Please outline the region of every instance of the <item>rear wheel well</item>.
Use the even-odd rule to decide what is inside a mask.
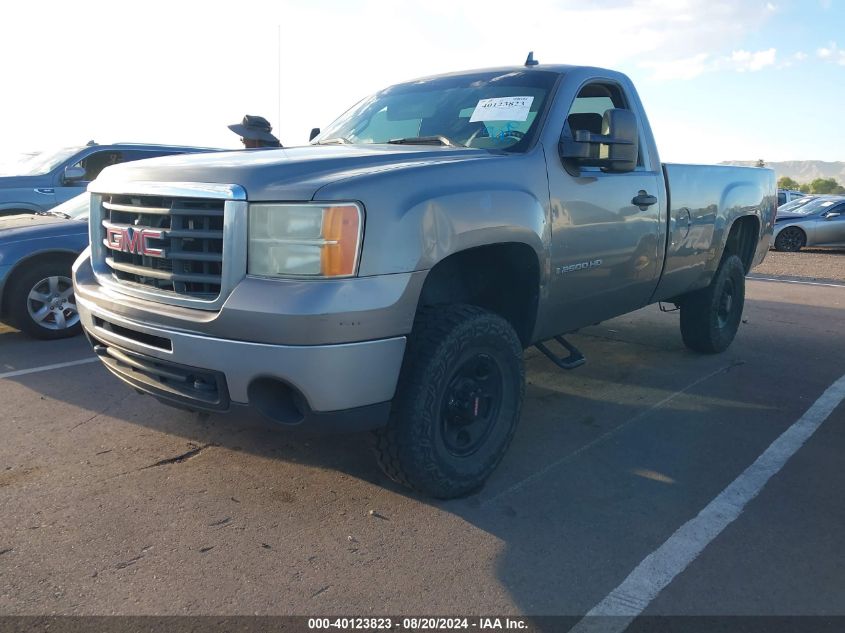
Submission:
[[[737,218],[732,225],[726,243],[723,260],[732,255],[737,255],[743,263],[746,274],[750,273],[759,237],[760,221],[756,216],[750,215]]]
[[[40,253],[18,262],[9,275],[5,283],[2,301],[0,305],[0,314],[7,315],[9,307],[8,303],[9,299],[9,295],[8,291],[20,276],[26,271],[28,267],[41,262],[50,261],[65,263],[70,267],[76,259],[77,254],[71,252],[58,251],[52,252]]]
[[[503,317],[513,326],[524,348],[530,344],[535,324],[539,294],[540,269],[537,255],[530,246],[520,243],[504,243],[473,248],[453,254],[436,264],[427,275],[420,297],[418,308],[441,304],[470,304],[486,309]]]

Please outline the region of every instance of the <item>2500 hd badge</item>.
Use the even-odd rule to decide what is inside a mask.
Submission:
[[[560,266],[556,268],[556,274],[563,274],[573,272],[580,270],[590,269],[598,267],[603,263],[601,259],[597,259],[566,266]]]

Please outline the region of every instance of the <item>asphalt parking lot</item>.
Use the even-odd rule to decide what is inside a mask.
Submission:
[[[587,366],[563,374],[536,351],[527,351],[528,391],[521,426],[506,459],[481,493],[458,501],[431,502],[389,483],[377,468],[364,436],[320,437],[286,433],[260,420],[205,416],[170,409],[123,386],[96,362],[43,369],[92,357],[83,338],[43,344],[8,329],[0,331],[0,614],[583,614],[604,601],[646,562],[751,466],[845,374],[845,286],[750,280],[743,325],[733,346],[721,356],[699,356],[684,350],[675,313],[661,313],[656,306],[581,331],[572,338],[588,356]],[[638,608],[643,614],[845,615],[845,469],[845,404],[836,401],[815,432],[736,510],[739,514]]]

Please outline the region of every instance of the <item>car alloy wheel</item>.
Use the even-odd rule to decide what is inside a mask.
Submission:
[[[75,302],[72,280],[63,276],[50,276],[39,281],[33,286],[27,297],[27,311],[32,320],[41,327],[51,330],[64,330],[75,326],[79,321],[79,316]]]

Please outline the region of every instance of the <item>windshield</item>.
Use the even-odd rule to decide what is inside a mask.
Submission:
[[[808,215],[818,212],[822,213],[827,211],[831,207],[841,202],[845,201],[845,198],[825,197],[817,197],[801,207],[790,209],[789,213],[795,214]]]
[[[525,151],[539,126],[539,116],[560,74],[543,71],[516,71],[475,73],[421,80],[393,86],[363,100],[339,118],[314,140],[314,144],[345,143],[358,144],[389,143],[453,145],[487,149],[503,149]]]
[[[50,152],[42,152],[26,158],[14,164],[7,166],[0,175],[5,176],[26,176],[43,175],[48,173],[63,162],[81,150],[83,147],[68,147]]]
[[[778,207],[778,213],[797,213],[801,207],[802,207],[813,201],[818,199],[818,196],[814,196],[806,195]]]
[[[71,219],[87,221],[89,213],[90,194],[86,192],[76,196],[65,202],[54,207],[49,213],[61,215],[65,215]]]

